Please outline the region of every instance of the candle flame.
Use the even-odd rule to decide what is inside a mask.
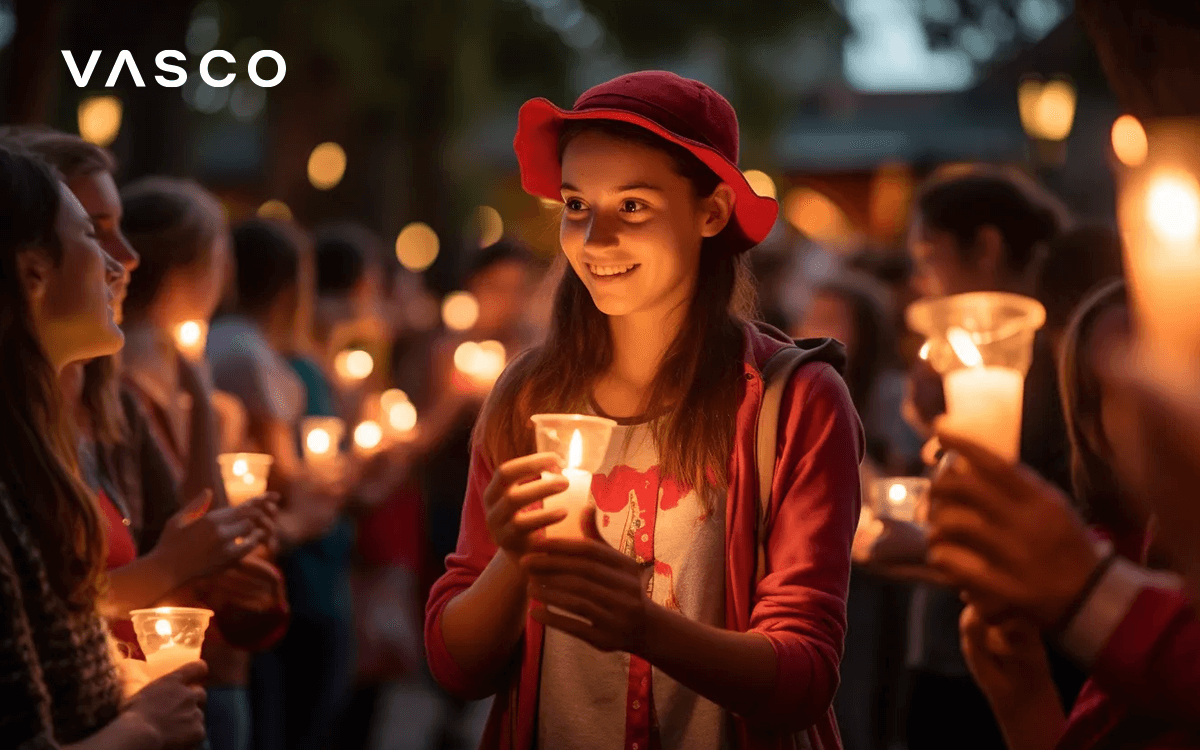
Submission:
[[[382,439],[382,430],[377,422],[370,420],[365,420],[358,425],[354,432],[354,438],[356,445],[364,449],[372,449],[378,446]]]
[[[416,426],[417,418],[417,412],[414,406],[408,400],[394,404],[388,411],[388,418],[390,426],[394,429],[401,432],[405,432],[412,429]]]
[[[328,431],[322,428],[315,428],[307,434],[306,443],[309,450],[316,454],[324,454],[329,451],[332,443],[331,437]]]
[[[362,380],[369,376],[374,368],[374,362],[372,356],[366,351],[359,349],[354,349],[341,352],[335,357],[335,369],[340,377],[346,380]]]
[[[201,328],[199,322],[193,320],[184,322],[178,327],[177,334],[177,342],[183,346],[189,347],[194,346],[199,342],[201,335]]]
[[[577,468],[581,465],[583,448],[581,434],[579,430],[575,430],[569,445],[568,456],[568,468]]]
[[[1151,182],[1146,195],[1147,220],[1154,232],[1167,241],[1180,243],[1194,241],[1200,233],[1200,186],[1194,177],[1185,172],[1157,175]]]
[[[232,465],[232,473],[236,476],[244,476],[248,471],[248,465],[245,459],[238,458]]]
[[[155,622],[155,629],[156,633],[162,636],[170,636],[172,633],[172,629],[170,621],[165,619],[160,619]]]
[[[902,483],[895,483],[889,487],[888,493],[888,497],[891,502],[895,504],[901,504],[907,497],[907,489]]]
[[[926,340],[920,348],[918,355],[920,359],[924,360],[928,360],[930,355],[931,345],[931,340]]]
[[[979,367],[983,365],[983,359],[970,334],[962,328],[952,327],[947,330],[946,337],[955,353],[962,363],[967,367]]]

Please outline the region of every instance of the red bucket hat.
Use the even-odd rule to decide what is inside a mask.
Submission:
[[[764,240],[777,218],[779,204],[773,199],[757,195],[737,166],[739,146],[738,125],[735,111],[725,98],[705,84],[664,71],[643,71],[622,76],[589,89],[580,96],[570,111],[559,108],[543,97],[529,100],[520,109],[514,145],[520,168],[522,187],[531,195],[561,201],[561,165],[558,153],[558,142],[563,122],[570,120],[613,120],[634,124],[688,150],[733,188],[736,197],[732,220],[744,240],[738,251],[744,251]]]

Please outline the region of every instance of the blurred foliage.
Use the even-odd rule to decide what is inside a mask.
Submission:
[[[930,47],[937,50],[962,49],[973,59],[977,67],[985,67],[995,60],[1003,60],[1029,45],[1038,41],[1059,21],[1072,13],[1073,0],[917,0],[916,6],[924,27]]]

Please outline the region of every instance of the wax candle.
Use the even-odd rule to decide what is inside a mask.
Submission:
[[[206,629],[213,614],[212,610],[184,607],[160,607],[152,609],[132,610],[130,615],[139,644],[146,657],[147,675],[151,681],[174,671],[185,664],[199,659]]]
[[[374,361],[369,352],[361,349],[349,349],[338,353],[334,360],[334,369],[339,378],[346,383],[353,383],[361,381],[370,376],[374,369]]]
[[[583,538],[583,526],[586,514],[592,511],[590,492],[592,473],[578,468],[582,459],[582,434],[576,429],[570,441],[568,465],[561,473],[568,481],[568,488],[562,492],[547,498],[543,502],[543,509],[563,509],[567,511],[567,517],[547,527],[546,534],[548,538]]]
[[[928,511],[928,494],[930,487],[930,480],[919,477],[887,477],[873,481],[871,509],[878,517],[922,525],[927,521]]]
[[[1140,337],[1146,345],[1146,353],[1156,356],[1156,366],[1169,368],[1168,376],[1181,376],[1190,381],[1200,350],[1200,316],[1196,315],[1195,294],[1200,281],[1200,149],[1200,119],[1170,119],[1146,124],[1147,149],[1144,160],[1118,172],[1120,185],[1118,213],[1134,317]]]
[[[380,396],[380,407],[385,437],[391,442],[406,442],[412,440],[418,420],[417,410],[405,392],[399,389],[389,389]]]
[[[206,321],[194,320],[188,320],[176,326],[173,333],[177,348],[186,358],[192,361],[202,361],[205,352],[208,327]]]
[[[373,420],[364,420],[357,425],[353,434],[356,452],[363,456],[370,456],[377,452],[382,446],[383,431],[379,423]]]
[[[1019,456],[1024,377],[1022,373],[1014,369],[996,366],[978,366],[957,369],[943,374],[943,385],[947,412],[944,427],[947,431],[965,437],[990,449],[998,455],[1015,462]]]
[[[340,469],[340,443],[345,429],[343,420],[333,417],[307,417],[301,421],[302,447],[306,463],[317,476],[327,480],[335,479]]]
[[[229,503],[234,506],[265,493],[273,459],[270,455],[253,453],[230,453],[218,455],[218,462],[222,472],[223,483]]]

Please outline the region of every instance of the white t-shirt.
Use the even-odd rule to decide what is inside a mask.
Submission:
[[[725,534],[725,495],[714,492],[706,507],[697,492],[673,479],[660,477],[658,456],[648,423],[616,426],[603,466],[593,475],[592,490],[597,526],[604,540],[625,554],[654,565],[647,592],[654,602],[675,610],[696,621],[724,627]],[[547,627],[543,649],[539,702],[538,747],[547,750],[648,750],[626,736],[627,714],[648,697],[652,706],[651,727],[656,726],[663,749],[684,748],[691,750],[720,750],[725,747],[726,711],[654,668],[647,691],[630,687],[630,655],[622,652],[604,653],[562,632]]]

